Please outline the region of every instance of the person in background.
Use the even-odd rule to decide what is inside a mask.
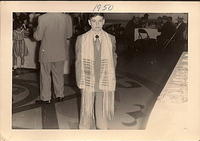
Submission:
[[[128,51],[130,51],[135,48],[133,47],[134,43],[135,29],[137,26],[136,22],[136,18],[134,15],[130,21],[129,20],[125,28],[125,33],[124,31],[125,39],[128,49]]]
[[[176,26],[172,23],[172,19],[171,17],[163,16],[163,25],[160,30],[161,34],[161,35],[157,37],[158,45],[159,48],[161,49],[166,48],[166,45],[171,38],[174,34],[176,30]]]
[[[149,25],[149,14],[145,13],[143,17],[141,18],[141,22],[140,23],[143,28],[147,28]]]
[[[177,20],[177,24],[176,31],[175,40],[177,47],[177,49],[181,51],[186,50],[187,50],[187,32],[186,28],[187,30],[187,24],[184,22],[184,18],[182,17],[178,17]]]
[[[23,23],[22,22],[17,20],[17,21],[14,22],[13,40],[13,68],[15,73],[16,71],[16,75],[17,74],[21,73],[20,69],[22,68],[25,62],[25,56],[29,55],[28,54],[28,49],[25,44],[24,37],[25,39],[25,32],[23,28],[22,27]],[[20,62],[18,62],[18,58],[20,58]],[[19,70],[18,68],[19,66]]]
[[[115,52],[116,48],[116,44],[115,37],[109,34],[102,29],[105,22],[104,15],[101,13],[93,13],[89,15],[88,23],[92,27],[89,31],[82,35],[78,36],[76,43],[76,77],[77,85],[81,90],[81,109],[80,118],[79,129],[88,129],[92,128],[93,119],[95,119],[96,129],[108,129],[108,120],[112,119],[114,112],[114,96],[116,84],[115,70],[117,58],[117,56]]]
[[[51,72],[53,81],[55,95],[56,97],[56,101],[63,101],[64,99],[64,61],[68,59],[69,55],[68,54],[67,48],[69,43],[69,39],[71,38],[72,34],[72,22],[71,18],[68,14],[60,13],[47,13],[38,17],[38,25],[36,30],[33,35],[34,37],[37,41],[41,41],[40,52],[39,50],[40,72],[40,100],[39,100],[35,102],[41,103],[45,103],[49,104],[51,101]]]
[[[163,20],[162,22],[162,17],[158,16],[160,17],[157,17],[156,22],[156,27],[158,30],[159,31],[160,31],[162,26],[163,26],[163,22],[162,24]]]

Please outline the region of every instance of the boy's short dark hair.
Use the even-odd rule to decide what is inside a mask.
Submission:
[[[99,16],[103,17],[104,18],[105,18],[103,13],[90,13],[88,17],[89,20],[94,17]]]

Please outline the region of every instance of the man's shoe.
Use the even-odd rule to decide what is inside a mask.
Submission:
[[[57,97],[56,100],[57,102],[61,102],[64,101],[64,97]]]
[[[50,100],[46,101],[40,100],[36,100],[36,102],[34,103],[39,104],[50,104],[51,103]]]

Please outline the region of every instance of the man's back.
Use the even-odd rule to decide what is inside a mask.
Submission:
[[[66,59],[67,38],[70,38],[72,35],[72,26],[71,17],[68,15],[60,13],[48,13],[39,17],[38,21],[39,23],[37,30],[34,36],[37,40],[41,40],[41,49],[45,55],[43,55],[41,54],[40,60],[47,61],[58,61]]]
[[[43,38],[42,40],[49,41],[45,43],[50,43],[47,45],[52,45],[60,43],[64,43],[65,42],[67,38],[71,37],[72,31],[68,30],[70,29],[67,30],[68,22],[67,15],[59,13],[48,13],[46,14],[45,14],[40,17],[39,18],[44,25],[44,29]]]

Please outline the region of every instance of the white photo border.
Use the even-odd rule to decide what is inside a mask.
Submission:
[[[108,140],[114,140],[118,141],[121,140],[125,141],[132,140],[171,140],[199,140],[200,138],[200,117],[200,109],[199,111],[200,103],[200,67],[199,63],[200,59],[200,34],[199,30],[200,20],[200,2],[173,2],[143,1],[139,2],[137,1],[133,2],[129,1],[57,1],[18,1],[8,2],[3,1],[1,3],[1,36],[0,59],[0,125],[0,133],[2,138],[6,141],[45,141],[50,140],[54,141],[59,140]],[[97,4],[103,5],[108,4],[113,5],[112,11],[101,11],[99,12],[122,13],[188,13],[188,54],[189,82],[189,86],[188,94],[189,98],[187,120],[182,122],[188,122],[188,129],[185,131],[181,131],[174,135],[169,135],[160,131],[154,132],[146,130],[108,130],[104,131],[94,130],[26,130],[13,130],[12,127],[12,80],[12,33],[12,12],[68,12],[72,13],[77,12],[93,12],[94,8]]]

